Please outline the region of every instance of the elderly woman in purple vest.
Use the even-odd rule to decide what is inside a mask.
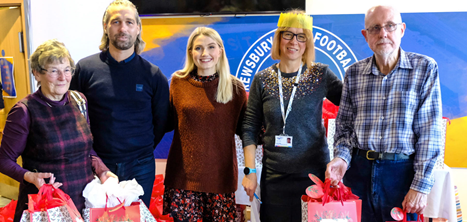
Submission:
[[[48,182],[61,189],[70,196],[80,212],[84,206],[84,199],[81,192],[96,174],[103,183],[109,177],[116,177],[102,162],[92,148],[93,140],[88,123],[86,102],[82,103],[79,101],[86,101],[83,94],[68,90],[74,70],[75,64],[64,44],[55,40],[49,40],[39,46],[30,58],[31,67],[35,78],[40,86],[36,92],[26,97],[13,106],[8,115],[0,148],[0,172],[20,182],[19,196],[14,221],[19,221],[23,210],[27,209],[28,194],[37,193],[39,188],[44,184]],[[21,154],[23,162],[23,167],[19,166],[16,161]]]

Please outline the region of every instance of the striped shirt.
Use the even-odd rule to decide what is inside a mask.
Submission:
[[[343,91],[336,121],[335,147],[336,147],[335,155],[350,163],[352,148],[358,148],[364,150],[372,150],[377,152],[415,154],[414,165],[415,175],[410,188],[423,193],[429,193],[434,183],[432,171],[443,144],[441,127],[442,119],[442,109],[438,69],[436,61],[430,57],[414,53],[406,52],[401,49],[399,60],[392,71],[386,76],[379,71],[373,56],[360,61],[350,66],[346,72]]]

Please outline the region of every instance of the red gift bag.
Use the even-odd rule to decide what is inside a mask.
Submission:
[[[164,183],[164,179],[162,174],[157,174],[153,186],[153,188],[150,205],[149,210],[156,220],[158,222],[167,222],[174,221],[173,218],[168,215],[163,215],[163,205]]]
[[[407,213],[406,211],[402,211],[400,208],[396,207],[394,208],[393,208],[391,212],[391,216],[396,220],[401,217],[403,216],[403,219],[398,221],[403,222],[424,222],[424,218],[423,214],[418,214],[417,219],[417,221],[407,221]],[[397,221],[386,221],[389,222],[399,222]],[[400,215],[401,213],[402,215],[402,216]],[[397,214],[399,215],[396,215]]]
[[[342,202],[338,201],[334,201],[324,204],[324,206],[322,202],[316,202],[310,201],[309,197],[303,195],[302,200],[306,205],[306,214],[309,222],[318,222],[324,219],[344,219],[350,222],[361,222],[361,211],[362,203],[360,199],[354,200],[347,200]]]
[[[330,179],[327,179],[324,183],[314,175],[310,174],[310,178],[314,181],[316,185],[309,186],[306,191],[307,195],[302,195],[302,216],[307,219],[308,222],[317,222],[325,219],[330,220],[337,220],[341,219],[351,222],[361,222],[361,208],[362,202],[356,195],[352,194],[351,189],[339,182],[339,188],[335,188],[331,187]]]
[[[54,221],[71,221],[75,222],[83,220],[81,216],[73,202],[71,198],[60,189],[56,188],[49,184],[44,184],[39,190],[38,194],[32,194],[28,195],[28,210],[24,210],[21,220],[26,222],[45,221],[53,222]]]
[[[140,221],[140,205],[139,207],[140,202],[134,202],[129,206],[124,206],[124,203],[121,202],[120,204],[116,206],[111,208],[106,206],[105,208],[93,208],[89,209],[89,221],[110,222],[115,221],[138,222]]]
[[[0,210],[0,222],[9,222],[13,221],[14,217],[14,215],[17,203],[17,200],[12,200],[9,204],[4,207],[1,207]]]
[[[339,107],[339,106],[334,105],[332,102],[327,99],[326,98],[323,102],[322,113],[322,118],[324,121],[324,125],[326,129],[326,134],[327,136],[328,126],[328,120],[331,119],[336,119]]]
[[[155,218],[162,216],[163,201],[164,187],[164,179],[162,174],[157,174],[153,186],[153,187],[149,209]]]

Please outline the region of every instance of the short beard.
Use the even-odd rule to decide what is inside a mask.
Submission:
[[[134,46],[135,42],[131,42],[132,36],[128,35],[127,34],[129,41],[123,42],[116,41],[119,36],[120,35],[116,35],[112,40],[110,37],[110,41],[113,46],[117,49],[122,50],[127,50]]]

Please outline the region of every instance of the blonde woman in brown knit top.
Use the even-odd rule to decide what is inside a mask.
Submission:
[[[199,27],[194,30],[188,39],[185,67],[173,74],[170,89],[170,95],[171,111],[174,135],[167,162],[164,199],[164,214],[170,213],[176,221],[234,221],[236,216],[235,211],[235,192],[237,188],[237,178],[238,170],[236,156],[234,134],[240,135],[241,123],[246,107],[246,93],[242,83],[235,77],[230,74],[228,62],[221,37],[215,30],[205,27]]]

